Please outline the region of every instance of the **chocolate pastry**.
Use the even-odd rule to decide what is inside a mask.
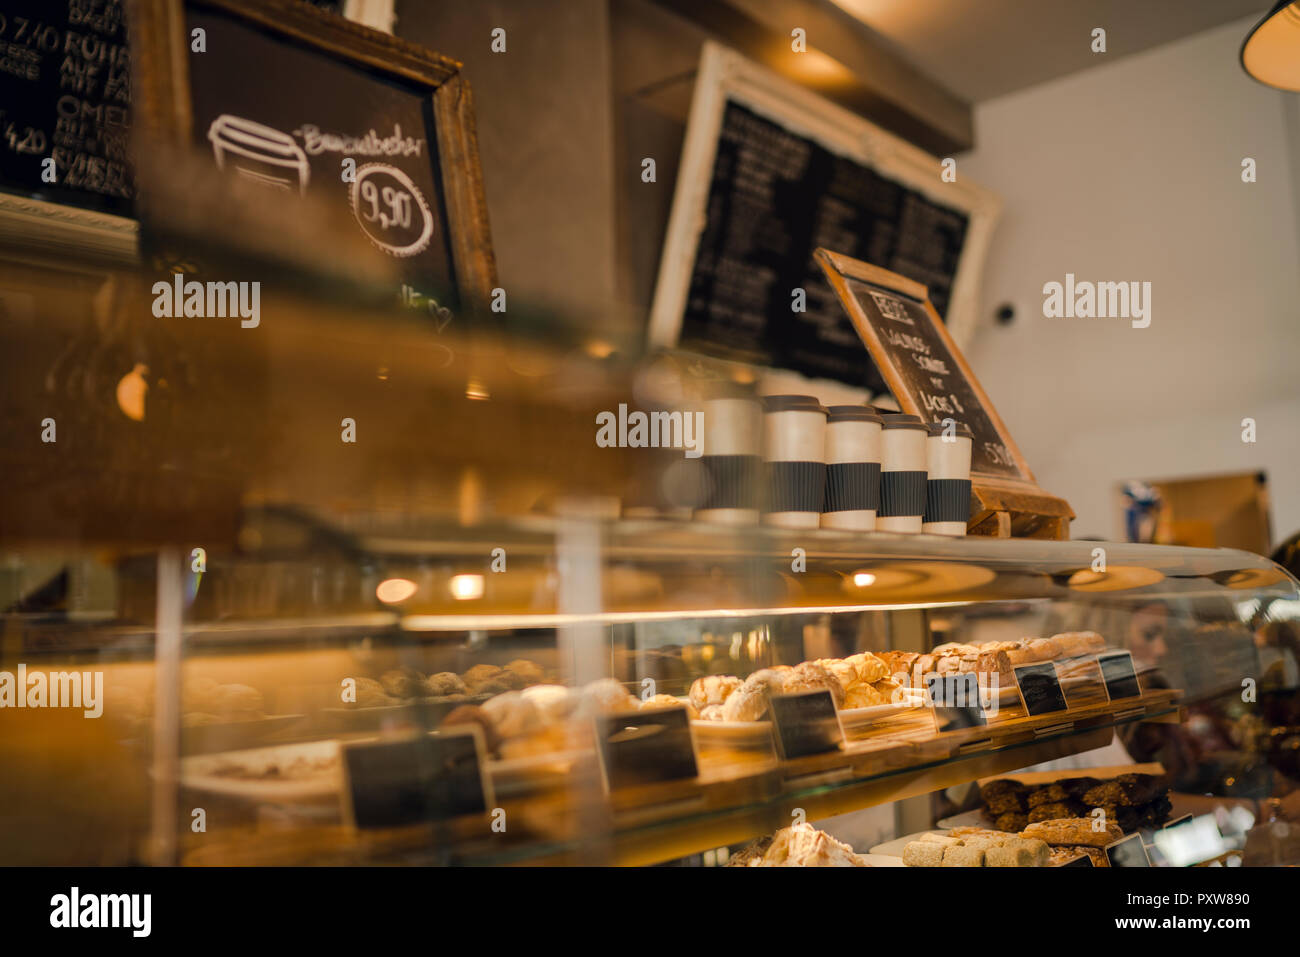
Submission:
[[[1064,802],[1069,799],[1069,795],[1065,788],[1056,782],[1035,789],[1027,796],[1027,805],[1031,809],[1047,804]]]
[[[1023,830],[1029,823],[1029,819],[1026,814],[1019,812],[1013,812],[1000,815],[994,820],[994,827],[999,830],[1009,832],[1018,832]]]
[[[1075,815],[1072,805],[1062,802],[1053,802],[1039,805],[1031,809],[1028,814],[1028,822],[1034,823],[1074,817]]]
[[[1006,793],[985,800],[985,806],[990,816],[994,817],[1009,813],[1025,813],[1026,809],[1025,803],[1021,796],[1014,793]]]

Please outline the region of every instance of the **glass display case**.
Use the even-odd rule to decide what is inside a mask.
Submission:
[[[693,458],[681,448],[605,446],[597,429],[617,409],[688,408],[696,379],[743,381],[746,370],[553,330],[545,343],[514,329],[432,334],[419,318],[267,286],[256,336],[234,325],[164,325],[151,317],[141,276],[126,271],[68,281],[50,267],[31,268],[21,281],[60,296],[34,296],[30,323],[5,325],[0,360],[8,421],[35,423],[1,451],[0,656],[0,856],[6,864],[647,864],[782,861],[902,865],[909,836],[972,827],[954,858],[983,860],[975,845],[1064,820],[1093,836],[1057,837],[1056,850],[1110,844],[1136,832],[1168,863],[1300,863],[1294,840],[1300,761],[1300,591],[1286,570],[1247,552],[1118,544],[773,527],[692,518]],[[1190,813],[1198,835],[1175,846],[1152,835]],[[148,393],[126,388],[150,364]]]
[[[964,785],[1095,749],[1164,779],[1170,800],[1132,830],[1152,830],[1187,813],[1219,816],[1218,860],[1233,851],[1266,862],[1297,862],[1265,825],[1300,777],[1296,703],[1297,582],[1271,562],[1243,552],[1111,544],[723,527],[688,521],[604,519],[576,506],[554,517],[462,526],[373,515],[331,520],[304,510],[246,508],[231,550],[158,548],[126,556],[9,554],[5,566],[4,670],[10,677],[3,850],[10,863],[300,864],[305,863],[721,863],[752,841],[799,821],[869,829],[879,844],[946,814],[991,831],[1051,820],[1021,805],[1005,820]],[[807,743],[817,717],[779,709],[799,692],[823,691],[834,705],[829,741]],[[1044,668],[1055,676],[1065,708],[1036,700],[1029,681]],[[40,711],[33,675],[48,675],[46,706],[81,692],[83,710]],[[1047,803],[1087,818],[1083,794]],[[853,813],[880,807],[865,826]]]

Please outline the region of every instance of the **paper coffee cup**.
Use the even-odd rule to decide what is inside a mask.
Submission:
[[[875,529],[879,500],[882,418],[868,405],[840,405],[828,407],[825,454],[826,466],[826,487],[820,523],[822,527],[869,531]]]
[[[965,536],[969,517],[971,485],[970,474],[973,434],[967,426],[949,420],[948,426],[941,422],[931,423],[927,426],[928,436],[926,442],[928,476],[926,502],[922,530],[926,533],[956,536]]]
[[[763,396],[764,482],[763,522],[767,524],[790,528],[818,528],[825,488],[825,442],[827,411],[815,397],[802,395]]]
[[[706,490],[704,502],[694,513],[697,520],[730,525],[756,524],[759,520],[759,487],[761,470],[763,417],[760,402],[751,394],[746,394],[738,388],[715,387],[703,404],[704,425],[701,461],[705,474]]]
[[[901,414],[882,414],[881,489],[876,528],[883,531],[921,533],[927,488],[927,428],[918,416]]]

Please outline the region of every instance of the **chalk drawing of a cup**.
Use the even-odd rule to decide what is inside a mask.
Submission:
[[[208,132],[218,167],[224,170],[228,165],[241,176],[279,190],[304,192],[311,176],[306,155],[289,134],[241,117],[225,114],[213,121]]]

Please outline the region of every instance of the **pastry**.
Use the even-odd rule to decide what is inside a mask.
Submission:
[[[486,751],[493,754],[499,746],[500,740],[492,719],[483,708],[473,705],[460,705],[447,714],[441,722],[440,727],[453,727],[457,725],[476,725],[482,729]]]
[[[536,684],[523,689],[520,693],[523,698],[532,702],[537,709],[544,723],[550,724],[564,719],[570,716],[579,704],[580,696],[564,686],[549,684]]]
[[[1029,824],[1021,833],[1021,837],[1041,839],[1049,844],[1083,845],[1101,848],[1118,840],[1123,837],[1123,831],[1113,822],[1107,821],[1101,830],[1094,830],[1094,820],[1090,818],[1067,818],[1048,820]]]
[[[1037,866],[1034,857],[1028,847],[1019,844],[1013,845],[1009,845],[990,847],[985,853],[985,862],[987,867],[1018,867]]]
[[[995,817],[1008,813],[1025,813],[1027,808],[1021,795],[1014,793],[1006,793],[984,798],[984,806],[989,816]]]
[[[833,674],[816,662],[803,662],[787,674],[782,674],[780,680],[780,693],[791,694],[821,690],[829,691],[837,709],[844,707],[844,687]]]
[[[933,648],[931,653],[935,655],[961,654],[977,654],[979,650],[976,646],[963,643],[953,642],[949,642],[940,645]]]
[[[701,712],[710,705],[722,705],[730,694],[742,685],[742,679],[729,675],[709,675],[697,679],[691,684],[688,695],[691,704]]]
[[[422,674],[408,667],[404,667],[386,672],[379,679],[385,690],[389,695],[399,698],[412,698],[424,695],[428,690]]]
[[[916,660],[920,655],[912,652],[892,651],[875,653],[877,657],[885,664],[888,675],[909,675]]]
[[[1032,790],[1028,795],[1026,802],[1028,807],[1032,809],[1042,805],[1057,802],[1063,802],[1069,800],[1069,795],[1065,788],[1058,783],[1053,783]]]
[[[932,832],[927,832],[917,839],[920,842],[936,844],[946,847],[962,845],[963,841],[958,838]]]
[[[772,867],[809,866],[864,867],[869,866],[864,859],[853,851],[852,847],[817,829],[807,823],[800,823],[780,830],[774,835],[772,843],[757,866]]]
[[[382,685],[374,679],[359,677],[355,679],[355,701],[345,703],[359,708],[387,706],[393,703]]]
[[[699,711],[700,720],[711,721],[719,721],[724,720],[724,705],[709,705]]]
[[[506,664],[504,670],[514,677],[515,682],[522,682],[520,688],[543,683],[544,677],[542,668],[534,662],[526,659],[514,659]]]
[[[752,842],[740,851],[731,855],[725,866],[730,867],[759,866],[766,852],[770,847],[773,841],[773,837],[769,835]]]
[[[623,684],[612,678],[604,678],[589,683],[582,691],[584,702],[595,712],[604,714],[638,710],[639,702],[627,692]]]
[[[1060,657],[1062,653],[1060,644],[1050,638],[1038,638],[1029,642],[1026,649],[1035,655],[1035,661],[1050,661]]]
[[[902,703],[904,699],[903,684],[891,678],[884,678],[870,684],[879,695],[885,699],[885,703]]]
[[[482,710],[490,718],[500,738],[507,739],[531,734],[542,729],[543,722],[535,704],[517,691],[510,691],[495,696],[483,703]]]
[[[1015,833],[1022,831],[1029,823],[1029,817],[1023,812],[1007,812],[996,817],[993,824],[998,830]]]
[[[889,703],[889,698],[877,691],[871,684],[857,684],[845,692],[843,708],[852,709],[876,706]]]
[[[452,672],[439,672],[428,677],[425,681],[429,693],[433,696],[446,696],[458,694],[466,694],[468,690],[466,685],[458,675]]]
[[[942,865],[945,849],[943,845],[936,844],[919,841],[914,841],[904,845],[902,859],[905,866],[914,867],[937,867]]]
[[[1029,810],[1028,815],[1028,823],[1033,823],[1081,816],[1084,807],[1073,802],[1053,802],[1039,805]]]
[[[462,674],[462,679],[471,692],[479,692],[482,685],[490,680],[499,679],[503,669],[494,665],[480,664],[472,667]],[[503,690],[508,690],[508,683],[503,682]]]
[[[965,846],[951,846],[943,849],[942,867],[983,867],[985,862],[985,850],[977,847]]]
[[[641,710],[648,710],[666,708],[676,708],[686,706],[689,718],[698,718],[698,712],[690,705],[689,701],[685,702],[673,696],[664,694],[657,694],[647,699],[641,700],[639,706]]]
[[[741,685],[729,695],[723,705],[723,721],[757,721],[766,714],[771,694],[780,689],[780,674],[774,669],[762,669],[751,674]]]

